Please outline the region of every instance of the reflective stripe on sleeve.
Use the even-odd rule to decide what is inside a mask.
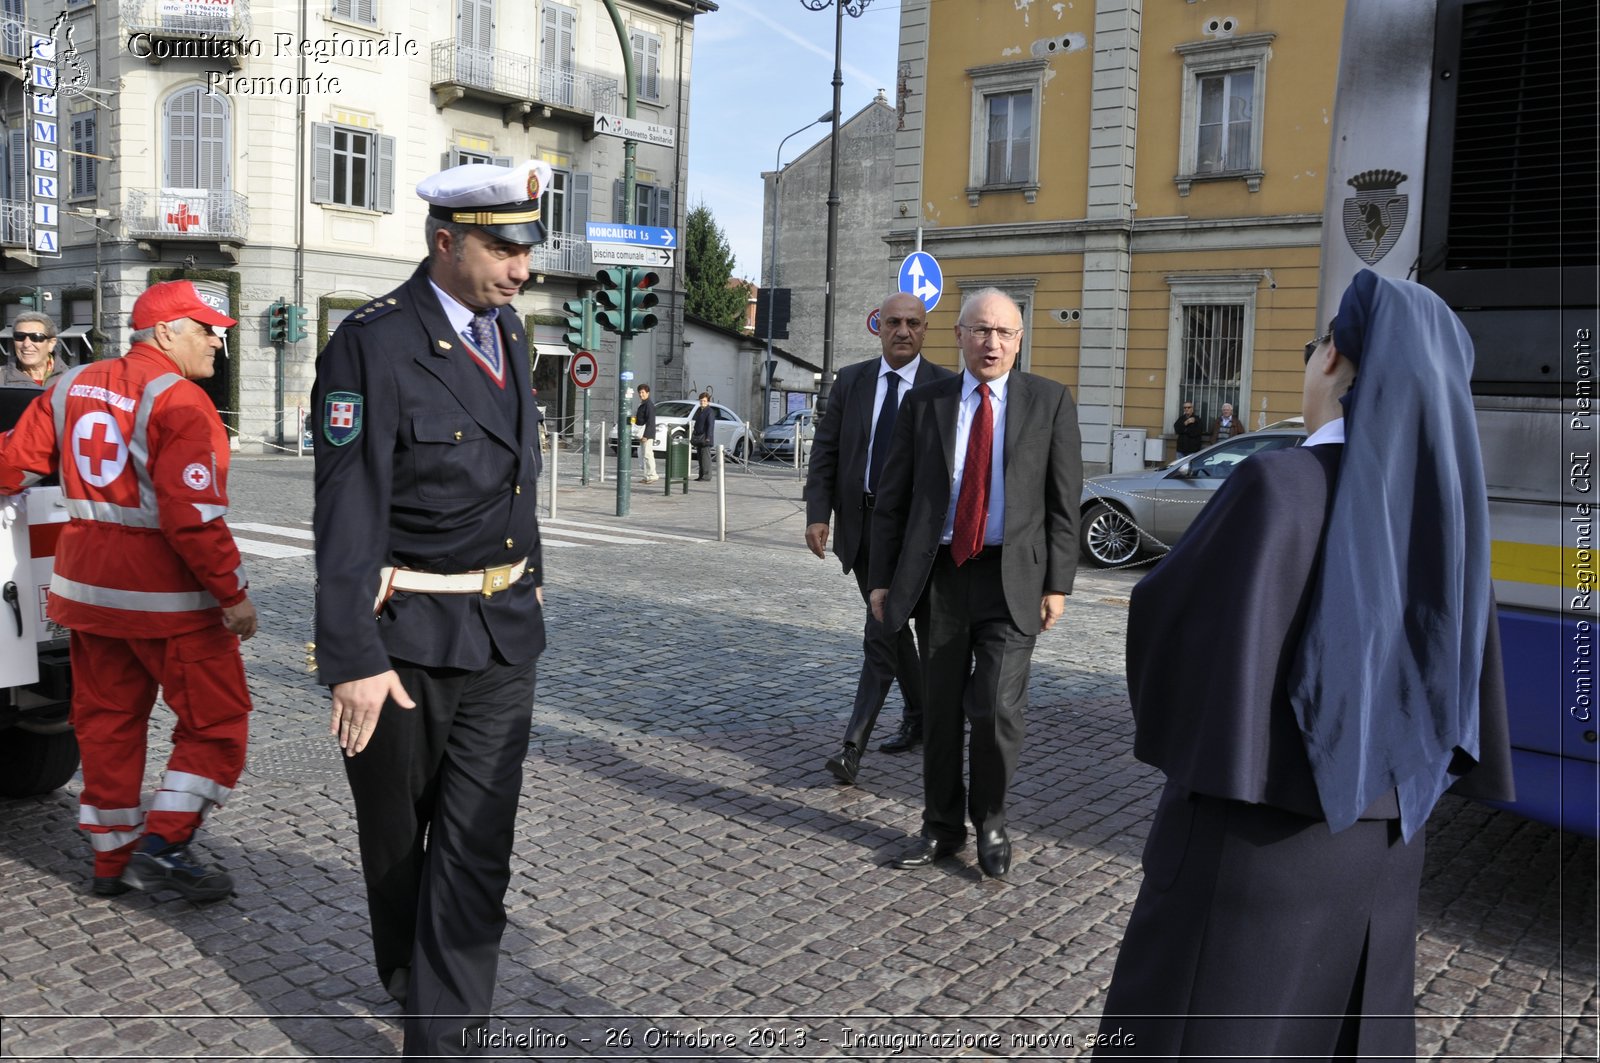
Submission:
[[[160,528],[159,517],[140,509],[117,506],[110,502],[89,500],[69,497],[64,499],[65,508],[72,518],[129,527],[150,528]]]
[[[228,510],[226,506],[213,504],[191,503],[200,515],[203,524],[226,516]]]
[[[218,607],[218,600],[205,590],[174,592],[150,592],[101,587],[74,581],[55,571],[50,582],[50,592],[71,601],[87,605],[141,612],[162,613],[184,612]]]

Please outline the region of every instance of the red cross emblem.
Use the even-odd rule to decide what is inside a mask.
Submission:
[[[346,402],[335,402],[331,404],[329,415],[329,425],[335,428],[349,428],[354,426],[354,404]]]
[[[190,213],[187,203],[181,203],[176,212],[167,214],[166,219],[169,224],[175,225],[180,233],[187,233],[189,228],[201,224],[202,220],[199,215]]]
[[[108,439],[108,426],[104,423],[97,423],[92,430],[91,435],[80,444],[79,450],[89,464],[90,475],[98,478],[102,475],[100,463],[104,461],[116,461],[119,457],[122,449],[120,440]]]
[[[109,415],[102,413],[91,413],[80,418],[73,431],[73,449],[79,473],[85,481],[95,486],[103,487],[121,475],[127,464],[128,450],[119,428]]]

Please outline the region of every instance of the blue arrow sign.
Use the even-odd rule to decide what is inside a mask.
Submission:
[[[631,244],[670,249],[676,247],[677,235],[675,229],[663,227],[644,226],[621,223],[590,222],[586,222],[586,240],[591,243]]]
[[[911,294],[923,302],[927,311],[931,312],[938,303],[942,289],[942,271],[932,255],[921,251],[910,253],[903,261],[899,273],[899,292]]]

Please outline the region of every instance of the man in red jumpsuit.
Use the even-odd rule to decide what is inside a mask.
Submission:
[[[194,859],[187,846],[209,809],[226,799],[243,769],[251,705],[239,647],[258,627],[237,548],[225,521],[229,442],[213,403],[193,381],[212,376],[223,329],[237,323],[204,303],[189,281],[174,281],[150,287],[133,305],[133,346],[124,357],[86,364],[68,371],[26,410],[14,429],[0,439],[0,492],[13,493],[56,472],[72,519],[59,538],[47,615],[70,630],[74,684],[71,717],[83,757],[79,820],[95,851],[93,893],[109,897],[135,887],[148,890],[171,888],[192,901],[216,900],[233,892],[229,876]],[[166,775],[148,805],[140,805],[148,725],[159,685],[177,718]]]

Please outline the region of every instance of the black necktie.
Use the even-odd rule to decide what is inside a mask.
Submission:
[[[883,402],[876,421],[872,440],[868,484],[868,491],[876,490],[893,434],[898,405],[898,389],[901,379],[898,373],[890,372],[884,376],[886,385]]]

